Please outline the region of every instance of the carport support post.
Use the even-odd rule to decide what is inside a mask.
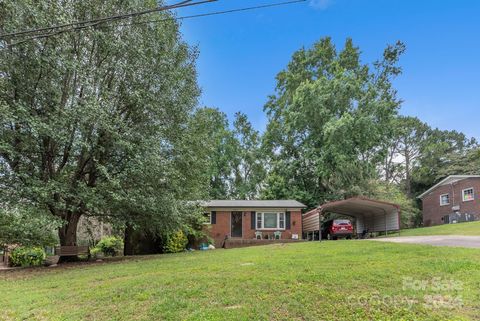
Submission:
[[[385,225],[385,236],[387,236],[388,229],[387,226],[387,214],[385,210],[384,209]]]
[[[398,219],[399,222],[398,227],[398,231],[400,237],[401,235],[401,224],[400,220],[401,214],[401,208],[399,207],[397,211]]]

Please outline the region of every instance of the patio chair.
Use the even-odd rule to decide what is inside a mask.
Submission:
[[[282,232],[280,231],[275,231],[274,234],[274,239],[277,240],[281,239],[281,236]]]
[[[255,239],[257,239],[261,240],[263,236],[261,231],[256,231],[255,234]]]

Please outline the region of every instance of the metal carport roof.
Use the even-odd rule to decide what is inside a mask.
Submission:
[[[400,206],[396,204],[387,202],[370,199],[362,197],[355,197],[344,200],[329,202],[320,206],[316,209],[305,214],[306,217],[316,212],[319,214],[319,220],[325,213],[334,213],[354,217],[356,220],[356,227],[357,233],[361,233],[365,230],[372,232],[395,231],[400,229]]]

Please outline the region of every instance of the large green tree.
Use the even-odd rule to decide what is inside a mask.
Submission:
[[[449,175],[480,175],[480,148],[477,146],[460,153],[455,153],[449,154],[445,156],[444,166],[438,170],[438,177],[445,177]]]
[[[392,122],[393,134],[391,140],[384,140],[387,146],[384,161],[381,167],[381,173],[386,182],[400,184],[408,197],[412,198],[420,192],[432,185],[438,180],[444,177],[446,172],[463,172],[459,170],[455,171],[454,167],[468,151],[476,145],[476,141],[468,138],[462,133],[456,131],[442,130],[432,128],[415,117],[405,116],[399,116]]]
[[[467,138],[465,134],[455,131],[435,129],[430,129],[427,135],[427,139],[423,141],[420,147],[420,154],[417,159],[416,166],[412,168],[411,185],[411,193],[413,196],[421,193],[449,174],[466,174],[470,171],[454,171],[452,166],[452,160],[454,164],[456,159],[460,159],[465,156],[468,151],[477,146],[477,141],[473,138]]]
[[[202,184],[195,168],[198,158],[189,144],[188,124],[199,92],[196,82],[195,60],[196,52],[181,40],[177,22],[168,13],[156,13],[155,18],[165,18],[161,23],[140,23],[153,17],[138,17],[125,21],[93,26],[85,30],[68,32],[11,46],[18,38],[4,40],[0,53],[0,159],[2,166],[0,177],[4,202],[26,202],[65,222],[58,230],[61,245],[75,245],[77,224],[82,215],[115,217],[151,226],[155,224],[168,227],[175,225],[182,213],[180,198],[198,197]],[[1,2],[0,7],[0,34],[154,8],[160,3],[154,0],[102,1],[91,0],[41,1],[20,0]]]
[[[430,127],[415,117],[404,116],[400,116],[392,122],[393,130],[393,135],[392,140],[386,142],[388,145],[382,168],[384,177],[387,182],[401,184],[408,197],[412,197],[411,193],[412,175],[413,170],[418,166],[418,161],[421,156],[422,149],[425,145],[429,138],[431,131]]]
[[[233,179],[232,194],[235,198],[244,199],[253,199],[258,197],[266,174],[265,163],[265,156],[262,151],[261,140],[261,136],[259,132],[255,130],[245,114],[237,112],[235,116],[233,133],[236,140],[236,147],[233,164]]]
[[[294,53],[291,61],[286,69],[277,75],[276,93],[271,96],[265,107],[269,120],[264,142],[270,156],[270,171],[264,197],[292,197],[303,201],[311,207],[329,199],[363,193],[369,179],[376,176],[378,164],[384,159],[384,149],[381,144],[391,136],[391,123],[396,115],[400,102],[390,81],[402,71],[397,65],[399,57],[404,52],[404,46],[400,43],[386,48],[382,58],[371,65],[360,63],[360,51],[349,38],[341,51],[337,50],[330,38],[323,38],[310,49],[302,49]]]
[[[229,198],[231,194],[233,161],[235,157],[238,146],[237,142],[232,131],[229,127],[229,123],[226,114],[214,108],[202,108],[197,110],[191,120],[190,126],[195,139],[198,141],[198,146],[201,146],[203,154],[205,154],[203,159],[207,162],[207,169],[203,172],[205,180],[209,181],[209,191],[208,196],[212,199],[225,199]]]
[[[265,172],[264,155],[261,148],[261,134],[255,130],[245,114],[237,112],[231,127],[225,114],[214,108],[203,108],[197,110],[191,122],[191,127],[199,146],[202,146],[203,158],[207,163],[207,168],[204,172],[205,178],[210,181],[209,195],[211,199],[227,199],[231,198],[242,199],[251,199],[258,196],[265,178]]]

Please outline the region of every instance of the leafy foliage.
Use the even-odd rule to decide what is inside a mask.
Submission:
[[[461,132],[434,129],[417,118],[400,116],[393,121],[394,134],[391,140],[386,140],[387,152],[381,168],[381,173],[386,183],[378,182],[378,186],[374,186],[374,191],[402,205],[402,226],[417,226],[421,224],[421,216],[419,208],[420,203],[415,197],[448,175],[459,174],[478,174],[480,170],[478,159],[476,139],[469,139]],[[402,197],[399,192],[406,193]]]
[[[227,199],[231,194],[233,160],[236,156],[237,143],[230,128],[226,114],[214,108],[201,108],[196,111],[190,122],[190,128],[198,145],[202,146],[204,158],[207,164],[204,173],[204,180],[209,181],[209,197],[212,199]]]
[[[410,199],[402,189],[400,185],[394,183],[390,183],[382,181],[373,181],[370,188],[371,192],[368,196],[375,199],[381,200],[399,205],[401,210],[401,228],[405,228],[417,226],[421,225],[422,219],[421,212],[417,206],[416,202],[411,197]]]
[[[191,123],[192,130],[196,135],[198,143],[204,150],[205,158],[207,163],[206,178],[210,183],[210,199],[225,199],[229,198],[244,199],[253,199],[259,195],[266,175],[265,161],[261,147],[261,134],[253,128],[246,115],[240,112],[236,113],[232,129],[230,129],[228,120],[225,114],[216,109],[210,108],[201,108],[195,114]]]
[[[13,266],[19,266],[23,267],[38,266],[42,264],[46,257],[45,253],[43,249],[39,247],[18,247],[13,249],[10,255],[10,261]]]
[[[234,128],[233,132],[237,142],[237,148],[234,160],[233,174],[234,180],[232,193],[235,198],[240,199],[253,199],[259,195],[266,172],[263,153],[261,147],[261,137],[258,131],[254,129],[245,114],[239,112],[235,114]]]
[[[149,228],[158,232],[178,229],[187,210],[182,199],[198,199],[205,195],[205,184],[199,174],[203,167],[199,144],[193,146],[188,126],[198,95],[195,66],[196,51],[181,40],[177,23],[168,12],[156,13],[163,22],[133,24],[128,26],[113,24],[107,28],[96,26],[81,32],[67,32],[43,39],[25,42],[0,51],[0,165],[0,185],[2,189],[1,201],[15,205],[25,201],[64,223],[58,230],[61,245],[75,244],[77,223],[82,215],[98,216]],[[80,20],[154,8],[160,3],[153,0],[104,1],[101,6],[94,0],[57,2],[46,5],[42,2],[22,0],[2,3],[0,14],[2,18],[2,33]],[[136,23],[152,17],[136,17]]]
[[[466,151],[462,153],[453,153],[446,155],[446,159],[443,167],[439,169],[438,176],[443,177],[450,175],[480,175],[480,147],[476,147]]]
[[[301,49],[294,54],[286,70],[278,73],[276,94],[270,98],[265,107],[269,120],[265,138],[265,149],[269,152],[271,171],[267,180],[269,184],[263,197],[273,197],[277,195],[275,191],[280,191],[281,195],[299,199],[309,206],[315,206],[324,201],[360,193],[368,187],[368,181],[376,176],[376,165],[383,159],[384,149],[380,148],[385,139],[391,136],[391,123],[395,116],[400,103],[390,81],[402,71],[397,65],[399,57],[404,52],[404,46],[400,43],[386,48],[382,60],[375,62],[372,67],[360,63],[360,51],[349,38],[342,51],[337,52],[330,38],[323,38],[310,49]]]
[[[180,230],[167,236],[166,242],[164,248],[165,252],[170,253],[178,253],[184,251],[188,242],[188,240],[184,232]]]
[[[387,182],[394,182],[399,184],[403,183],[405,192],[411,197],[411,178],[413,169],[418,167],[418,160],[421,156],[421,152],[424,145],[428,138],[431,131],[429,126],[418,119],[414,117],[400,116],[393,121],[393,128],[394,132],[392,141],[388,143],[387,152],[383,166],[383,173]]]
[[[463,170],[458,168],[455,170],[452,164],[470,152],[469,151],[478,147],[478,143],[475,139],[466,137],[465,134],[455,131],[451,131],[435,129],[431,129],[428,138],[422,144],[420,154],[418,158],[418,165],[412,169],[412,195],[417,195],[429,188],[447,175],[454,174],[468,174],[467,169]],[[474,169],[469,171],[475,173]]]
[[[110,237],[105,237],[100,240],[95,247],[96,249],[93,254],[99,251],[103,253],[104,256],[112,256],[112,257],[120,255],[123,251],[123,245],[124,247],[123,241],[122,239],[115,236],[108,236]]]
[[[54,234],[54,231],[61,225],[61,221],[53,221],[42,212],[33,207],[29,207],[27,208],[5,209],[0,209],[0,245],[17,244],[27,246],[42,246],[53,245],[57,243],[57,239]]]

